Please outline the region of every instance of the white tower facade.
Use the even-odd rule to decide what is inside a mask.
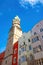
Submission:
[[[13,44],[18,41],[19,37],[21,37],[22,33],[22,31],[20,25],[20,19],[17,15],[13,20],[13,24],[14,30],[14,34],[13,38],[14,36],[13,40]]]

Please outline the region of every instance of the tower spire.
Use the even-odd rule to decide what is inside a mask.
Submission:
[[[14,16],[13,22],[13,26],[21,27],[20,26],[20,19],[17,15],[15,18]]]

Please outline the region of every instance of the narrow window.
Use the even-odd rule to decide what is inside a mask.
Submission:
[[[36,32],[34,32],[34,35],[36,35]]]
[[[14,63],[16,63],[16,57],[14,57]]]
[[[19,55],[21,55],[21,51],[19,51]]]
[[[29,50],[32,50],[31,44],[29,47]]]
[[[24,44],[25,46],[25,41]]]
[[[5,62],[7,65],[7,60]]]
[[[42,37],[43,39],[43,36]]]
[[[40,32],[43,32],[43,28],[42,29],[41,27]]]
[[[30,55],[30,60],[33,60],[33,55]]]
[[[41,45],[39,45],[39,49],[42,50]]]
[[[30,39],[28,39],[28,42],[30,42]]]

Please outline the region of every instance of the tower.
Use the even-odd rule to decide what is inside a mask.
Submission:
[[[4,59],[2,63],[2,65],[12,65],[12,61],[13,51],[13,46],[18,40],[20,36],[21,38],[22,32],[22,31],[20,27],[20,20],[18,16],[16,16],[13,20],[11,29],[10,29],[8,38],[7,47],[5,53]]]
[[[18,16],[16,16],[13,20],[13,21],[14,33],[13,44],[18,41],[19,37],[21,37],[22,33],[22,31],[20,25],[20,20]]]

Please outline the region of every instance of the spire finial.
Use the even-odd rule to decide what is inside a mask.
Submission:
[[[17,15],[15,18],[14,16],[13,23],[12,24],[20,27],[20,19]]]
[[[15,19],[20,21],[20,18],[17,16],[16,15]]]

